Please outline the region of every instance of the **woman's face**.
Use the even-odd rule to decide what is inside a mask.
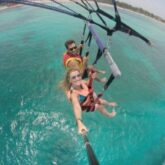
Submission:
[[[70,74],[70,83],[75,86],[80,86],[81,85],[81,81],[82,79],[81,75],[79,71],[72,71]]]

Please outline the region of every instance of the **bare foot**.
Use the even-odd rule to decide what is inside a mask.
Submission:
[[[107,78],[105,77],[103,78],[102,79],[101,77],[100,82],[104,83],[107,82]]]
[[[107,72],[103,70],[100,71],[101,74],[105,74]]]
[[[110,113],[109,116],[111,118],[115,117],[116,116],[116,112],[114,111]]]

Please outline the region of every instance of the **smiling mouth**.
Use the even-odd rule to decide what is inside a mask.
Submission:
[[[82,80],[77,80],[74,82],[80,82]]]
[[[76,79],[75,83],[81,82],[81,79],[77,80]]]

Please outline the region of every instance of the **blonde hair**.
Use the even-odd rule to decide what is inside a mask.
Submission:
[[[77,72],[81,73],[79,68],[70,68],[72,69],[68,69],[64,77],[64,80],[60,81],[59,86],[62,90],[66,91],[70,90],[71,86],[70,79],[70,73],[74,71],[79,71]]]

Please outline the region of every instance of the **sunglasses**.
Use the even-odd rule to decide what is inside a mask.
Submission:
[[[76,80],[74,79],[79,78],[81,77],[81,74],[77,74],[77,75],[71,77],[72,80]]]
[[[69,48],[70,51],[74,51],[72,50],[77,49],[77,46],[73,46],[75,47]]]

